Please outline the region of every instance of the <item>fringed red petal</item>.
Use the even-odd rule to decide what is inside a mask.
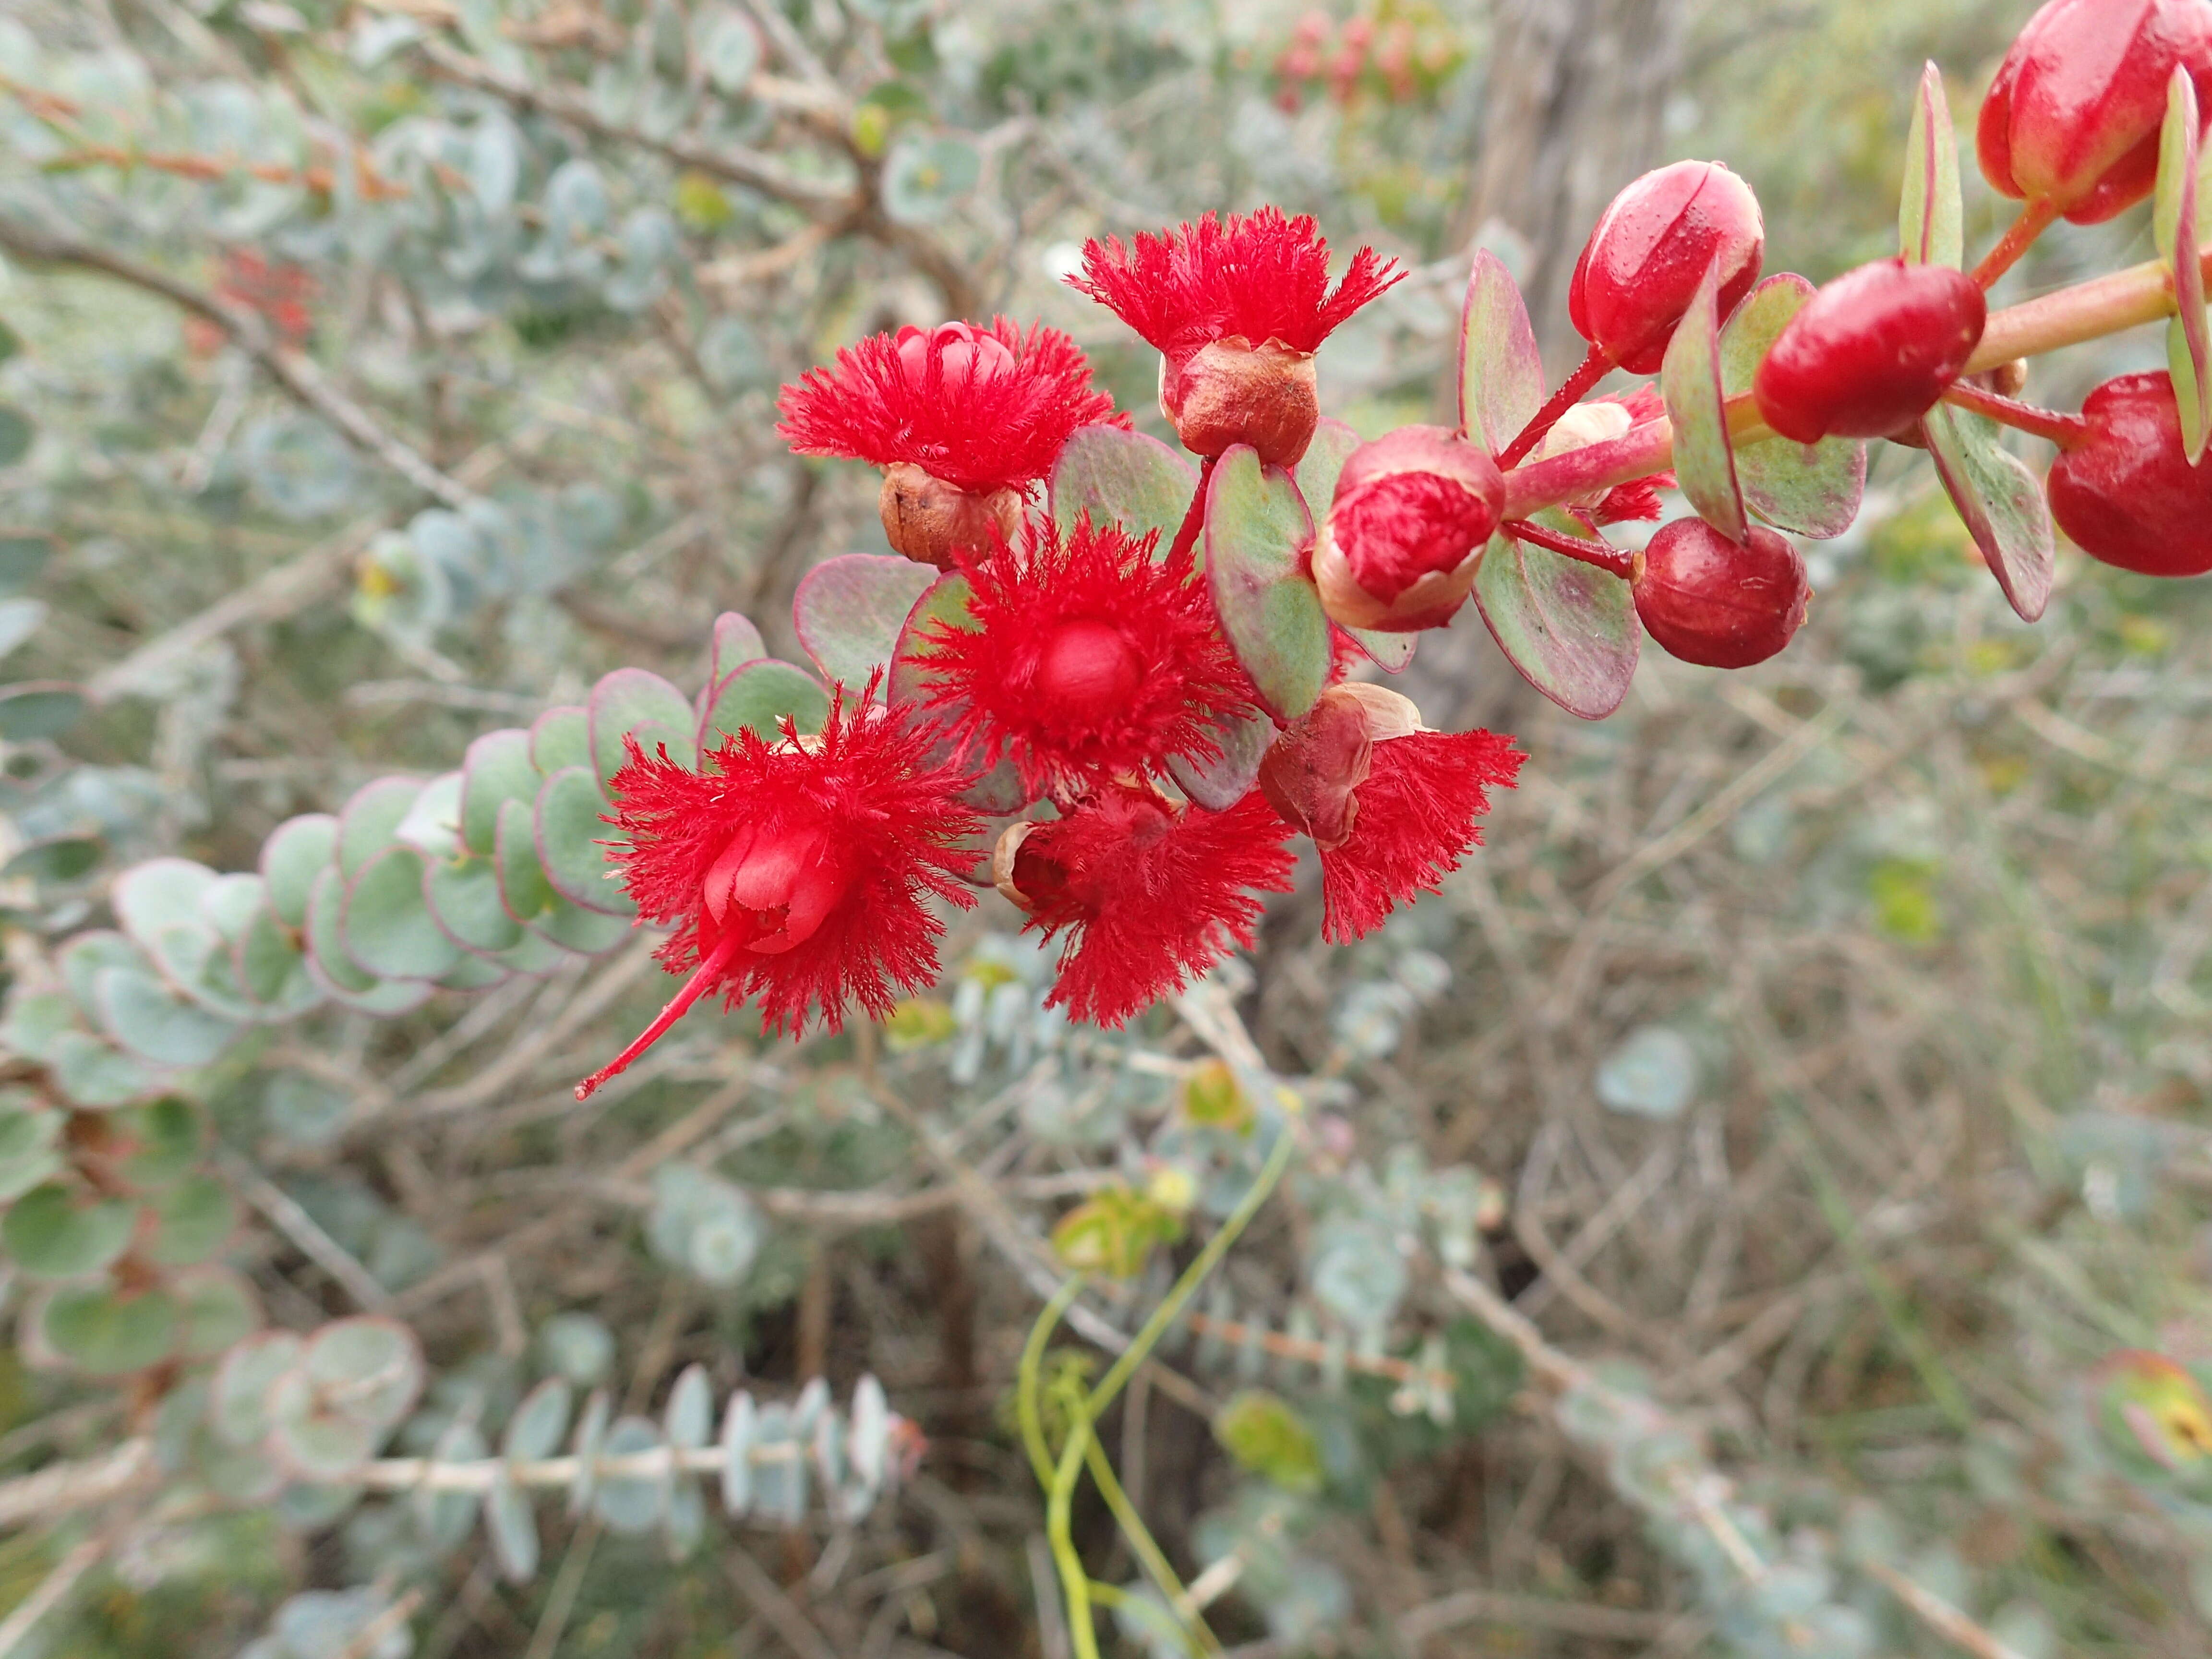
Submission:
[[[1182,360],[1212,341],[1238,335],[1255,347],[1274,338],[1298,351],[1313,352],[1338,325],[1407,275],[1403,269],[1366,246],[1357,251],[1333,293],[1328,283],[1328,246],[1310,216],[1290,216],[1271,205],[1223,222],[1212,214],[1160,234],[1138,234],[1127,246],[1115,236],[1085,244],[1083,272],[1068,279],[1072,285],[1106,305],[1140,336],[1170,358]]]
[[[1476,820],[1490,809],[1486,787],[1511,787],[1524,756],[1511,747],[1512,738],[1480,730],[1462,733],[1418,732],[1373,743],[1368,775],[1357,789],[1357,817],[1352,836],[1338,848],[1322,851],[1325,939],[1341,945],[1363,937],[1418,891],[1436,891],[1442,877],[1481,840]]]
[[[1112,777],[1151,773],[1176,756],[1204,761],[1219,752],[1208,728],[1218,717],[1250,713],[1256,706],[1249,681],[1218,630],[1210,595],[1197,577],[1192,550],[1155,558],[1156,534],[1133,539],[1117,526],[1093,526],[1086,516],[1064,538],[1051,525],[1040,525],[1023,550],[1000,545],[988,558],[962,563],[972,589],[969,629],[939,624],[927,660],[933,684],[927,708],[943,715],[957,744],[986,767],[1010,755],[1031,793]]]
[[[1066,1007],[1071,1017],[1115,1028],[1203,972],[1238,945],[1249,949],[1262,906],[1257,893],[1286,890],[1293,857],[1283,843],[1291,831],[1255,791],[1224,812],[1212,813],[1193,806],[1176,811],[1150,792],[1116,787],[1099,791],[1064,818],[1039,825],[1024,841],[1016,862],[1016,879],[1033,908],[1030,925],[1049,937],[1068,933],[1050,1003]]]
[[[788,724],[777,742],[742,732],[708,757],[715,770],[693,770],[629,744],[629,761],[613,778],[617,825],[625,838],[610,854],[623,867],[625,885],[647,920],[678,925],[657,956],[670,972],[684,973],[702,960],[702,932],[714,927],[702,896],[709,872],[739,838],[826,835],[848,876],[841,896],[804,941],[773,955],[738,949],[707,990],[721,994],[727,1006],[757,997],[765,1031],[796,1031],[816,1012],[834,1032],[854,1002],[878,1018],[890,1012],[896,994],[933,983],[939,969],[935,943],[944,928],[926,902],[933,896],[968,908],[975,901],[957,876],[972,866],[976,854],[959,844],[981,831],[981,819],[957,799],[973,781],[972,769],[930,757],[934,732],[848,702],[842,690],[821,734],[800,741]]]
[[[1027,486],[1044,477],[1071,433],[1086,424],[1128,422],[1115,413],[1111,395],[1091,388],[1090,364],[1079,348],[1064,332],[1038,325],[1024,334],[1014,322],[1000,316],[987,329],[957,325],[875,336],[837,352],[834,368],[816,368],[781,391],[780,434],[797,453],[857,459],[884,466],[905,461],[968,491]]]

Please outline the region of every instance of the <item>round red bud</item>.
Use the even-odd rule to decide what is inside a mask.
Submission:
[[[1638,562],[1632,584],[1637,611],[1646,629],[1668,653],[1683,660],[1712,667],[1741,668],[1765,660],[1782,650],[1804,621],[1810,593],[1803,560],[1789,540],[1768,528],[1751,526],[1747,544],[1735,543],[1699,520],[1688,517],[1666,524],[1653,538]]]
[[[1326,611],[1341,626],[1408,632],[1443,624],[1460,608],[1472,586],[1477,558],[1498,524],[1504,498],[1504,477],[1488,453],[1446,428],[1414,424],[1356,448],[1340,475],[1333,501],[1320,526],[1313,556],[1313,573]]]
[[[1761,416],[1778,433],[1807,445],[1829,435],[1869,438],[1884,436],[1924,415],[1961,373],[1982,337],[1987,307],[1982,290],[1962,271],[1936,264],[1910,264],[1893,258],[1862,265],[1825,285],[1805,303],[1777,339],[1757,371],[1753,389]]]
[[[1303,458],[1320,419],[1314,354],[1296,350],[1277,339],[1254,345],[1239,336],[1212,341],[1182,360],[1162,357],[1159,407],[1188,451],[1212,458],[1240,443],[1253,447],[1264,464],[1289,468]]]
[[[1021,528],[1024,501],[1019,491],[1006,486],[983,493],[969,492],[932,475],[915,464],[897,461],[887,468],[879,495],[879,517],[892,550],[917,562],[950,569],[957,553],[985,554],[1000,539],[1012,542]]]
[[[2185,65],[2197,85],[2201,112],[2212,115],[2212,0],[2050,0],[2026,23],[2000,65],[1977,120],[1977,150],[1984,174],[1998,192],[2016,199],[2046,201],[2075,223],[2107,220],[2149,194],[2155,182],[2159,137],[2173,68]]]
[[[853,872],[824,822],[751,829],[731,842],[710,866],[701,885],[698,932],[702,953],[711,951],[726,934],[738,933],[743,949],[763,954],[781,954],[811,939],[850,888]]]
[[[1602,215],[1577,263],[1569,289],[1570,318],[1580,335],[1631,374],[1654,374],[1661,368],[1667,345],[1711,264],[1720,266],[1719,314],[1724,319],[1758,281],[1763,257],[1763,221],[1756,198],[1741,179],[1717,162],[1681,161],[1646,173],[1623,189]]]
[[[2047,476],[2047,497],[2057,525],[2085,552],[2109,565],[2154,576],[2191,576],[2212,572],[2212,463],[2191,469],[2183,449],[2177,405],[2169,374],[2162,371],[2120,376],[2092,390],[2081,410],[2090,426],[2087,438],[2062,451]]]

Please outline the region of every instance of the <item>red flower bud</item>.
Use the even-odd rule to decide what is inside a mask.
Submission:
[[[1735,543],[1701,520],[1690,517],[1668,523],[1655,534],[1638,564],[1632,587],[1637,611],[1649,633],[1670,653],[1686,661],[1714,667],[1741,668],[1765,660],[1782,650],[1804,620],[1810,592],[1802,558],[1786,538],[1765,526],[1751,526],[1747,544]]]
[[[1017,539],[1023,517],[1024,497],[1019,489],[1006,485],[980,492],[966,490],[908,461],[889,465],[879,494],[879,518],[891,549],[907,558],[949,569],[961,553],[984,555],[995,544]]]
[[[1830,434],[1866,438],[1883,436],[1925,414],[1960,373],[1979,342],[1987,315],[1983,291],[1963,271],[1891,258],[1861,265],[1821,288],[1792,319],[1757,370],[1753,390],[1762,416],[1776,432],[1808,445]]]
[[[2075,223],[2107,220],[2151,192],[2156,176],[2158,141],[2173,67],[2185,64],[2197,84],[2201,108],[2212,110],[2212,4],[2204,0],[2049,0],[2023,27],[1997,70],[1978,117],[1976,147],[1983,172],[1994,188],[2009,198],[2045,202]]]
[[[1569,301],[1571,319],[1579,333],[1620,366],[1636,374],[1656,373],[1668,343],[1710,265],[1717,258],[1721,272],[1719,313],[1724,318],[1759,280],[1763,256],[1763,222],[1758,203],[1747,185],[1719,162],[1681,161],[1647,173],[1628,185],[1611,203],[1591,234],[1571,276]]]
[[[1313,557],[1313,574],[1328,614],[1343,625],[1404,632],[1440,625],[1459,609],[1472,586],[1477,556],[1498,522],[1504,495],[1504,478],[1491,455],[1463,437],[1439,426],[1403,427],[1354,451],[1340,476],[1334,500],[1322,522]]]
[[[1160,373],[1160,409],[1188,449],[1200,456],[1217,456],[1239,442],[1251,445],[1266,464],[1291,468],[1303,457],[1320,419],[1314,356],[1273,339],[1257,345],[1235,336],[1206,344],[1182,362],[1164,356]]]
[[[2087,439],[2062,451],[2047,477],[2047,495],[2055,520],[2069,538],[2093,557],[2116,567],[2156,576],[2190,576],[2212,572],[2212,466],[2191,468],[2183,450],[2176,400],[2168,374],[2162,371],[2120,376],[2092,390],[2082,407],[2090,428]]]

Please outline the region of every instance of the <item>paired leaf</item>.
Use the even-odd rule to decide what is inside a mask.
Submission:
[[[1473,594],[1492,634],[1512,665],[1535,689],[1571,714],[1587,720],[1602,719],[1618,708],[1627,694],[1637,665],[1641,635],[1628,583],[1595,567],[1500,533],[1487,545],[1478,568]]]
[[[2054,531],[2042,485],[2027,465],[2003,447],[2001,428],[1994,422],[1946,404],[1939,404],[1923,419],[1922,428],[1942,484],[2014,611],[2027,622],[2038,621],[2048,604],[2055,574]]]
[[[594,686],[587,708],[588,740],[598,781],[603,788],[628,761],[627,738],[650,757],[665,746],[669,760],[687,768],[696,764],[696,724],[691,702],[666,680],[643,669],[622,668],[607,674]]]
[[[347,886],[342,914],[343,943],[356,965],[380,979],[434,979],[451,972],[460,962],[460,947],[440,927],[425,896],[427,860],[415,848],[395,844],[367,862]]]
[[[1940,69],[1929,61],[1917,87],[1908,138],[1899,217],[1900,251],[1906,263],[1961,266],[1964,254],[1963,210],[1956,141]]]
[[[2166,356],[2177,403],[2185,454],[2192,468],[2201,460],[2212,425],[2212,325],[2209,326],[2197,222],[2200,119],[2195,86],[2186,66],[2176,65],[2170,82],[2167,107],[2160,136],[2152,227],[2159,256],[2170,272],[2176,310],[2166,328]]]
[[[1831,438],[1808,447],[1777,436],[1743,445],[1734,452],[1736,473],[1745,503],[1758,516],[1778,528],[1819,540],[1839,536],[1853,523],[1863,495],[1867,466],[1867,446],[1855,439]],[[1778,273],[1760,282],[1740,305],[1722,331],[1719,354],[1723,398],[1735,398],[1749,392],[1759,365],[1780,334],[1815,290],[1811,282],[1794,273]]]
[[[1133,538],[1158,531],[1161,556],[1170,547],[1197,488],[1198,471],[1169,447],[1147,435],[1101,424],[1077,428],[1056,458],[1048,485],[1051,518],[1062,537],[1071,533],[1079,516],[1087,513],[1094,525],[1118,524]]]
[[[1486,248],[1475,253],[1464,303],[1458,352],[1460,425],[1471,439],[1494,455],[1503,451],[1540,408],[1544,396],[1544,373],[1538,345],[1522,294],[1502,263]]]
[[[915,603],[939,576],[935,568],[904,557],[855,553],[834,557],[810,570],[797,588],[793,607],[794,624],[802,646],[828,683],[844,685],[855,703],[872,675],[890,664],[900,631]]]
[[[697,749],[704,755],[718,750],[726,738],[748,730],[769,743],[778,739],[780,720],[789,715],[802,735],[819,731],[827,720],[831,701],[819,683],[803,669],[775,659],[761,659],[736,668],[710,690],[699,720]]]
[[[615,877],[603,843],[612,832],[602,817],[604,804],[592,775],[582,768],[569,768],[547,780],[538,795],[534,815],[534,848],[548,884],[562,897],[581,908],[626,918],[635,915],[635,907]]]
[[[1295,719],[1310,710],[1326,685],[1331,667],[1330,626],[1308,568],[1313,524],[1291,474],[1263,465],[1249,446],[1237,445],[1219,458],[1209,483],[1206,511],[1206,574],[1223,632],[1269,709],[1283,720]]]
[[[1741,544],[1747,537],[1748,526],[1729,434],[1721,370],[1717,304],[1720,275],[1717,258],[1709,267],[1666,350],[1660,382],[1673,432],[1673,466],[1682,491],[1702,520],[1731,540]]]

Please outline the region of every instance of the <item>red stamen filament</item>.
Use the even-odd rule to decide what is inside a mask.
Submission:
[[[672,1028],[712,985],[740,947],[740,932],[732,929],[711,953],[700,962],[681,988],[647,1027],[609,1064],[575,1086],[574,1096],[579,1102],[586,1100],[608,1080],[623,1072]]]
[[[1611,370],[1613,363],[1601,349],[1593,343],[1584,359],[1496,459],[1501,469],[1512,467],[1538,445],[1562,416]]]

